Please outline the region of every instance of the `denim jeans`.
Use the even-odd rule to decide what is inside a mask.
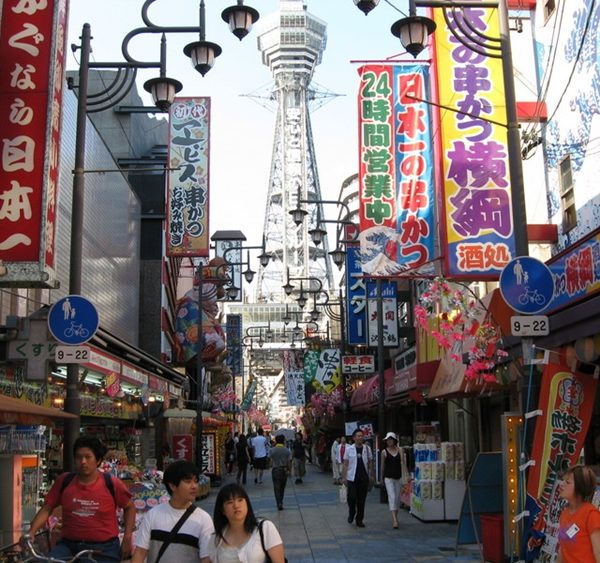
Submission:
[[[106,542],[96,542],[74,541],[63,539],[59,540],[53,549],[49,553],[50,556],[67,560],[71,559],[74,555],[83,550],[94,550],[102,553],[92,554],[93,559],[98,563],[115,563],[121,560],[120,551],[120,543],[118,537]],[[89,558],[83,557],[76,561],[83,563],[93,563]]]

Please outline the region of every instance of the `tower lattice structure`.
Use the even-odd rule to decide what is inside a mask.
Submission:
[[[306,11],[304,0],[280,0],[280,11],[266,18],[258,35],[258,47],[262,54],[262,63],[270,68],[274,81],[273,95],[277,108],[271,167],[264,225],[266,249],[274,258],[266,268],[260,268],[256,288],[258,302],[284,302],[283,285],[288,274],[293,278],[319,278],[325,291],[333,288],[333,279],[327,238],[318,246],[313,245],[309,232],[317,226],[320,218],[324,218],[321,194],[308,103],[313,93],[309,86],[316,66],[321,62],[326,43],[326,23]],[[289,212],[297,207],[299,200],[310,201],[301,205],[308,213],[299,227],[294,223]]]

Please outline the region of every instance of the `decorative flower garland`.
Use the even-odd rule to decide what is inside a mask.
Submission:
[[[337,386],[331,393],[318,392],[311,394],[310,402],[313,412],[316,416],[326,416],[333,417],[335,414],[335,409],[341,407],[343,400],[343,395],[341,387]]]
[[[230,383],[217,389],[212,395],[213,400],[216,404],[218,410],[225,412],[236,412],[239,408],[239,401],[231,383]]]
[[[485,382],[493,382],[497,381],[494,371],[499,359],[508,355],[501,347],[501,335],[498,327],[486,319],[481,323],[476,319],[483,314],[483,306],[476,298],[468,296],[468,290],[442,278],[435,278],[419,299],[420,304],[415,306],[414,311],[417,324],[430,334],[443,349],[450,352],[450,358],[462,364],[462,343],[467,339],[471,340],[472,344],[468,351],[468,363],[464,376],[469,380],[481,379]],[[434,330],[429,322],[431,318],[439,318],[439,330]]]
[[[254,405],[252,405],[247,412],[247,416],[248,420],[256,426],[262,426],[268,424],[269,420],[267,416],[264,412],[260,410]]]

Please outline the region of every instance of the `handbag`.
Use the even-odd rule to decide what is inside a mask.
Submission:
[[[261,546],[265,554],[265,563],[272,563],[272,561],[265,546],[264,540],[264,536],[262,526],[265,521],[265,519],[263,519],[259,521],[258,526],[259,534],[260,536]],[[288,563],[288,560],[285,556],[284,559],[285,563]]]
[[[342,503],[346,503],[347,501],[347,489],[346,485],[342,484],[339,488],[339,502]]]
[[[162,544],[157,556],[155,563],[159,563],[160,560],[163,555],[169,544],[173,542],[177,533],[181,528],[190,515],[197,509],[193,504],[188,507],[184,513],[177,522],[170,532],[168,537]]]

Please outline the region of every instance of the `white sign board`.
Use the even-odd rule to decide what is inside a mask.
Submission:
[[[547,336],[550,332],[549,321],[548,316],[542,315],[523,315],[521,316],[511,316],[511,334],[514,336]]]
[[[89,346],[79,345],[81,346],[68,346],[58,345],[55,349],[55,361],[60,364],[83,363],[89,363],[91,356],[91,350]]]

